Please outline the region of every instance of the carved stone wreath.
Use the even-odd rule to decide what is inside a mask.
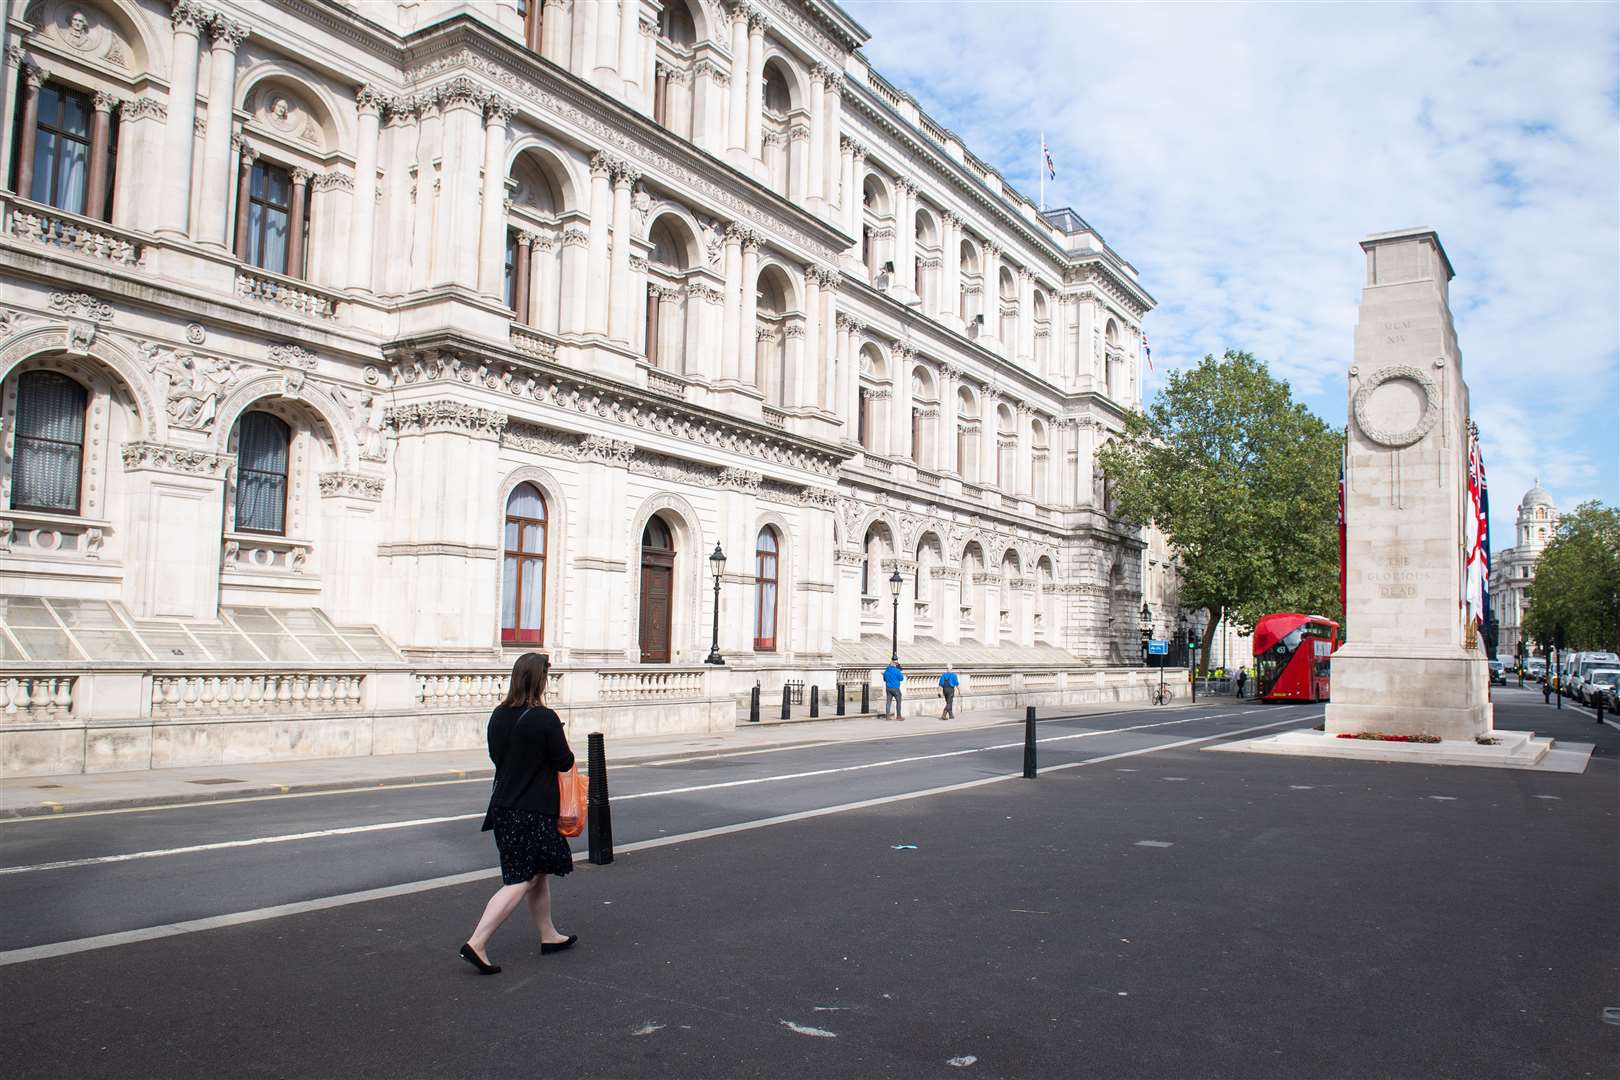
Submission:
[[[1359,387],[1353,399],[1353,411],[1358,426],[1367,437],[1378,444],[1394,448],[1406,447],[1419,441],[1432,429],[1439,417],[1439,393],[1435,383],[1427,373],[1417,367],[1408,365],[1393,365],[1374,371]],[[1419,387],[1423,396],[1423,411],[1417,422],[1405,430],[1393,431],[1379,425],[1369,417],[1367,407],[1373,394],[1381,385],[1399,379],[1405,379]]]

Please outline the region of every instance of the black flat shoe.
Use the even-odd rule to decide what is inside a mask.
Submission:
[[[564,941],[552,943],[548,943],[542,942],[540,949],[542,955],[547,955],[564,951],[572,947],[578,940],[578,935],[569,935]]]
[[[481,959],[469,944],[464,943],[459,950],[460,957],[475,966],[480,974],[491,975],[499,973],[502,969],[499,965],[490,964]]]

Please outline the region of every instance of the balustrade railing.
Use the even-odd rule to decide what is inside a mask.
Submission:
[[[8,720],[46,720],[71,714],[75,708],[78,677],[71,675],[49,674],[0,674],[0,713]]]
[[[551,360],[556,358],[556,341],[542,332],[523,324],[512,322],[510,332],[510,341],[514,350],[523,355],[538,359]]]
[[[640,671],[604,671],[598,675],[598,700],[613,702],[701,697],[703,692],[703,672],[698,670],[688,671],[655,669]]]
[[[144,256],[144,250],[138,238],[103,222],[58,210],[41,204],[18,201],[12,205],[9,221],[9,232],[19,239],[64,250],[80,256],[130,266],[138,264]]]
[[[153,717],[180,718],[221,713],[322,714],[363,710],[365,674],[357,672],[272,671],[235,673],[158,673],[152,677],[151,706]]]
[[[279,308],[284,311],[319,319],[334,319],[337,314],[340,294],[331,293],[298,280],[245,266],[236,268],[235,291],[238,296],[248,300]]]
[[[647,387],[649,391],[681,399],[686,398],[687,388],[687,383],[679,377],[667,372],[649,366],[646,370],[647,376]]]
[[[919,467],[916,470],[916,478],[919,483],[927,487],[937,488],[941,487],[942,481],[941,475],[935,472]]]
[[[224,536],[222,544],[222,569],[228,572],[257,573],[305,573],[313,548],[310,542],[260,534],[241,534],[229,533]]]
[[[785,429],[787,424],[787,413],[780,409],[767,405],[762,407],[764,421],[768,426],[778,429]]]

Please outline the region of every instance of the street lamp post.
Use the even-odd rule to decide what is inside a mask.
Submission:
[[[1152,613],[1148,603],[1144,600],[1139,616],[1139,629],[1140,633],[1142,664],[1147,665],[1148,644],[1153,628]]]
[[[896,566],[889,579],[893,609],[891,662],[898,663],[898,612],[899,600],[903,585],[903,577]]]
[[[710,653],[704,663],[711,665],[724,666],[724,660],[718,648],[718,634],[720,591],[726,557],[718,541],[709,559],[713,580],[714,599],[713,608],[713,633]]]

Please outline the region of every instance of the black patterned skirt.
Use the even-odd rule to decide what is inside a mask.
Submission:
[[[505,885],[526,883],[538,874],[565,875],[573,870],[573,861],[568,842],[558,832],[557,817],[533,811],[513,808],[492,808],[489,813],[495,841],[499,852],[502,880]]]

